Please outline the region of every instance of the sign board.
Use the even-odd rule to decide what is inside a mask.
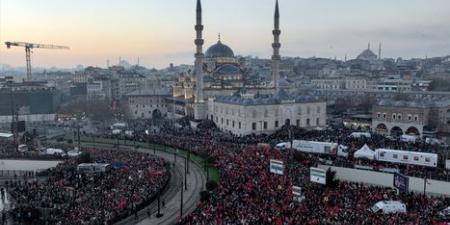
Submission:
[[[449,170],[450,170],[450,160],[446,160],[446,169]]]
[[[302,201],[304,198],[304,196],[302,196],[302,191],[301,187],[295,186],[293,186],[292,192],[293,196],[293,200],[298,202],[302,202]]]
[[[325,186],[326,182],[326,170],[318,168],[312,167],[310,169],[310,181],[314,183],[324,184]]]
[[[284,174],[284,163],[282,161],[276,160],[270,160],[270,172],[275,174],[282,175]]]
[[[393,184],[395,188],[397,188],[400,192],[407,193],[409,189],[409,178],[406,176],[399,173],[395,173],[394,176]]]

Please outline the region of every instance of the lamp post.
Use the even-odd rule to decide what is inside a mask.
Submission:
[[[160,204],[161,206],[160,198],[161,192],[161,188],[158,193],[158,211],[156,215],[157,218],[159,218],[163,216],[163,214],[161,212],[161,208]]]
[[[189,167],[190,163],[190,159],[191,153],[189,149],[188,148],[188,153],[187,168],[187,174],[190,174]]]
[[[180,208],[180,219],[182,218],[183,214],[183,191],[184,193],[183,186],[183,180],[181,183],[181,193],[180,191],[181,195]]]
[[[184,182],[185,186],[185,190],[187,190],[187,166],[188,160],[186,156],[185,160],[185,164],[184,162],[185,167]]]
[[[174,160],[173,164],[175,165],[176,161],[176,154],[177,156],[176,152],[177,154],[177,149],[174,149]],[[165,145],[164,144],[164,146],[165,146]]]

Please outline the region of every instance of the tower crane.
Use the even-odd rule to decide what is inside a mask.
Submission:
[[[31,82],[31,75],[32,77],[31,68],[31,50],[35,48],[52,49],[70,49],[69,47],[65,46],[60,46],[44,44],[39,44],[23,42],[5,42],[5,44],[7,48],[11,48],[13,46],[19,47],[23,47],[25,48],[26,58],[27,76],[27,80]]]

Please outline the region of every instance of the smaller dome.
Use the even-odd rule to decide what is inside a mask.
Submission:
[[[238,74],[240,74],[240,72],[241,72],[239,68],[233,65],[227,64],[226,64],[221,66],[217,69],[216,69],[215,73],[219,75]]]
[[[279,86],[283,87],[287,87],[290,86],[291,82],[289,81],[285,78],[281,78],[279,81]]]
[[[207,51],[206,52],[206,57],[213,58],[219,58],[221,57],[232,58],[234,57],[234,53],[231,48],[226,45],[222,44],[221,41],[218,41],[218,43],[209,47]]]
[[[357,58],[357,59],[366,60],[375,60],[379,57],[369,49],[367,49],[363,51]]]

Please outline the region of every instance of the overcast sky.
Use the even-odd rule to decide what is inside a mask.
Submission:
[[[3,41],[21,41],[71,46],[71,50],[53,50],[35,49],[33,56],[33,66],[46,66],[73,67],[79,64],[105,66],[108,58],[114,65],[120,56],[135,64],[139,56],[141,64],[151,67],[164,67],[171,63],[193,63],[194,46],[195,0],[0,0],[0,64],[5,63],[17,66],[24,65],[24,50],[20,48],[6,49]],[[383,42],[383,57],[405,57],[403,58],[450,55],[450,0],[280,0],[282,56],[319,57],[336,57],[341,60],[347,54],[349,58],[355,58],[370,42],[377,53],[379,43]],[[203,0],[205,49],[217,41],[217,33],[221,33],[223,42],[231,47],[236,54],[269,57],[271,53],[273,15],[275,0]]]

